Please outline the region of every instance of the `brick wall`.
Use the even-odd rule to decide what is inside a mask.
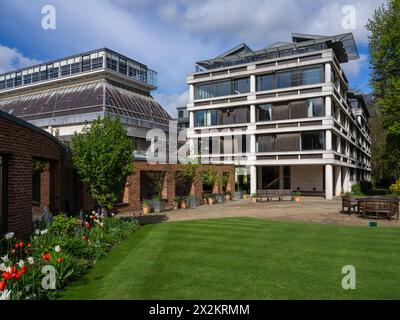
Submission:
[[[66,151],[57,140],[38,128],[34,127],[26,122],[4,113],[0,111],[0,155],[7,161],[7,185],[5,207],[6,222],[1,231],[10,231],[14,232],[19,236],[28,236],[32,230],[32,174],[33,160],[38,159],[49,161],[50,164],[48,170],[50,186],[47,194],[43,194],[43,201],[49,202],[51,210],[62,209],[61,193],[62,189],[61,179],[62,171],[61,160],[65,155]]]

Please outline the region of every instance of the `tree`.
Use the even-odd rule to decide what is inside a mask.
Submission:
[[[375,174],[384,180],[399,179],[400,173],[400,164],[398,160],[400,153],[400,66],[400,0],[389,0],[386,6],[384,5],[375,10],[372,18],[368,20],[367,28],[371,33],[369,40],[369,49],[371,57],[371,67],[372,69],[370,82],[373,90],[373,94],[375,102],[379,107],[377,114],[377,119],[372,121],[372,131],[376,131],[373,140],[373,162]]]
[[[81,133],[75,134],[72,139],[73,158],[74,164],[82,180],[89,188],[91,196],[95,199],[102,208],[107,208],[111,209],[122,193],[128,176],[132,174],[133,170],[133,152],[134,148],[132,140],[128,137],[126,131],[120,123],[119,119],[112,120],[108,118],[94,120],[91,124],[87,123]]]
[[[371,33],[369,40],[369,48],[371,59],[372,72],[370,81],[373,89],[373,93],[379,105],[382,109],[383,123],[388,129],[390,134],[400,135],[400,34],[400,0],[389,0],[387,6],[383,6],[375,10],[373,17],[368,21],[367,28]]]

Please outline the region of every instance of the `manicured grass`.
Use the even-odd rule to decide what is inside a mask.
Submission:
[[[268,221],[254,218],[230,218],[166,223],[145,226],[119,246],[103,259],[85,276],[77,282],[70,284],[62,298],[67,299],[362,299],[400,299],[400,229],[386,228],[349,227]],[[341,285],[342,277],[341,270],[344,265],[353,265],[356,269],[357,288],[353,290],[344,290]]]

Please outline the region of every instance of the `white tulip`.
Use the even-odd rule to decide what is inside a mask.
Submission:
[[[48,229],[45,229],[41,231],[40,234],[43,235],[47,234],[48,233]]]
[[[2,292],[0,296],[0,300],[10,300],[11,298],[11,290],[7,290],[6,288],[6,290]]]
[[[22,268],[24,265],[25,264],[23,260],[21,260],[17,263],[20,268]]]
[[[10,232],[5,234],[5,238],[8,240],[14,237],[15,233],[14,232]]]
[[[36,229],[35,232],[36,235],[39,235],[40,234],[40,230],[38,229]]]
[[[0,265],[0,271],[5,271],[6,269],[6,267],[4,263],[3,263],[1,264]]]
[[[55,250],[57,253],[61,252],[61,248],[58,244],[55,248]]]
[[[5,264],[6,263],[9,261],[8,255],[6,255],[1,258]]]
[[[32,257],[28,257],[27,259],[29,264],[32,264],[30,265],[34,264],[34,258]]]

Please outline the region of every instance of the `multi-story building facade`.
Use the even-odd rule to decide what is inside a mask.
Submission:
[[[359,58],[353,35],[348,33],[334,36],[321,36],[293,34],[291,43],[277,42],[264,49],[253,51],[247,45],[242,44],[213,59],[197,62],[197,71],[188,76],[189,100],[187,107],[189,114],[188,137],[191,153],[199,156],[202,162],[235,164],[237,178],[252,194],[258,189],[276,188],[298,190],[304,194],[324,195],[328,199],[351,190],[351,186],[357,181],[370,179],[370,131],[368,123],[369,114],[362,95],[351,91],[341,64]]]
[[[188,128],[189,126],[189,117],[186,105],[181,107],[176,107],[178,115],[176,119],[177,122],[179,127],[182,128]]]
[[[144,159],[146,151],[151,143],[146,140],[147,131],[156,128],[168,132],[171,117],[162,106],[153,99],[150,92],[157,88],[157,73],[141,63],[106,48],[104,48],[63,58],[18,70],[8,72],[0,75],[0,110],[4,111],[27,121],[51,133],[67,144],[75,132],[80,132],[86,123],[98,118],[118,116],[129,135],[134,140],[136,147],[135,155],[139,159]]]

